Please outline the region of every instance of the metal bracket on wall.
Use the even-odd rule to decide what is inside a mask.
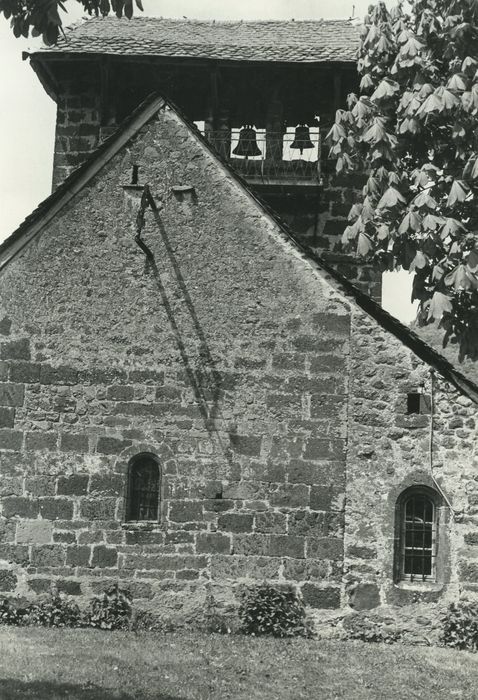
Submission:
[[[162,207],[158,208],[151,192],[149,185],[144,184],[140,204],[136,218],[136,230],[135,241],[147,256],[151,256],[151,253],[141,238],[142,231],[145,225],[145,213],[148,208],[151,208],[153,212],[158,212]]]

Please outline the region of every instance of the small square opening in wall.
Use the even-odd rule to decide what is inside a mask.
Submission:
[[[428,396],[422,393],[416,392],[411,392],[407,394],[407,414],[430,414],[430,400]]]

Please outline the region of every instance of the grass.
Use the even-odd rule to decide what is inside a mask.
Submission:
[[[0,700],[54,700],[66,698],[74,700],[224,700],[228,698],[253,700],[302,699],[326,700],[338,698],[403,700],[478,699],[478,655],[435,648],[393,646],[335,641],[260,639],[237,636],[203,635],[198,633],[178,633],[168,634],[1,627],[0,632]]]

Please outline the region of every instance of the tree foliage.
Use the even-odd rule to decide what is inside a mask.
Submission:
[[[445,330],[444,344],[450,339],[460,342],[461,357],[478,358],[478,0],[414,0],[407,13],[401,3],[389,11],[383,2],[370,7],[362,29],[359,53],[360,95],[349,94],[346,109],[337,111],[335,122],[326,139],[338,174],[365,169],[369,176],[360,202],[352,206],[342,243],[346,250],[373,260],[383,270],[401,268],[415,272],[412,299],[419,299],[419,318],[422,323],[437,321]]]
[[[65,2],[61,0],[0,0],[0,13],[4,15],[6,19],[10,19],[13,32],[17,38],[21,36],[28,37],[31,31],[32,36],[41,36],[46,44],[51,45],[57,42],[62,26],[62,22],[59,10],[66,12]],[[143,11],[142,0],[75,0],[80,3],[88,14],[105,17],[113,11],[120,19],[123,15],[130,19],[134,15],[134,6]]]

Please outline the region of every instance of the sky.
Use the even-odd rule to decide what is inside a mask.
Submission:
[[[27,61],[22,60],[21,52],[39,45],[40,39],[14,39],[8,21],[0,16],[0,59],[2,68],[0,81],[0,242],[9,235],[38,204],[50,194],[53,156],[56,108],[54,102],[48,97]],[[145,15],[183,18],[227,20],[276,19],[306,19],[364,17],[370,0],[265,0],[261,2],[253,0],[143,0]],[[407,324],[413,319],[416,312],[408,302],[410,295],[410,277],[406,272],[384,274],[384,307]],[[65,7],[69,10],[63,19],[65,26],[81,18],[84,14],[81,5],[75,0],[66,0]]]

